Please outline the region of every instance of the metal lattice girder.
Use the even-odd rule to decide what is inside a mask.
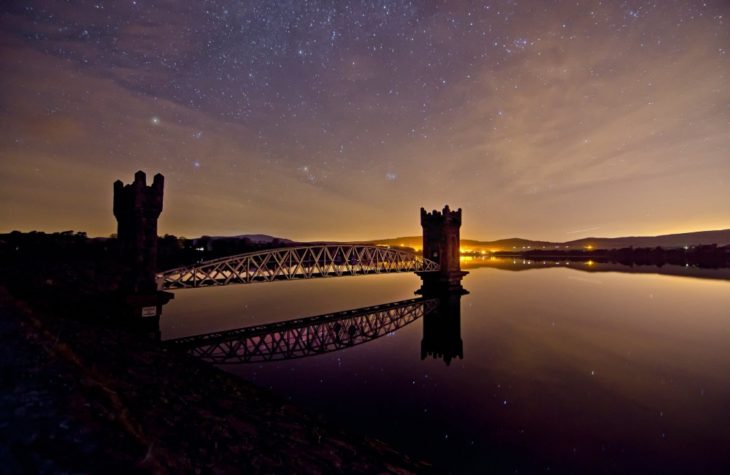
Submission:
[[[314,245],[261,251],[243,254],[204,262],[193,266],[176,268],[158,274],[158,280],[162,289],[169,289],[214,286],[272,281],[401,272],[421,272],[438,271],[440,267],[437,263],[405,250],[363,245]]]
[[[182,338],[166,341],[164,345],[185,351],[206,361],[218,364],[274,361],[298,358],[316,355],[347,348],[373,340],[393,332],[424,316],[438,305],[438,299],[427,299],[418,298],[341,312],[226,331]]]

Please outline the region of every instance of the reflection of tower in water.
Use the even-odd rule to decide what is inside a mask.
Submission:
[[[463,344],[460,332],[460,307],[461,293],[449,293],[439,296],[438,305],[423,315],[423,338],[421,344],[421,360],[429,356],[439,359],[443,359],[448,366],[453,358],[463,359]]]

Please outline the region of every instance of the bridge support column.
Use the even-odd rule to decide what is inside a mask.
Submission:
[[[443,359],[448,366],[454,358],[463,359],[463,344],[460,331],[460,303],[462,294],[458,292],[452,292],[441,295],[438,299],[438,304],[430,311],[424,314],[423,321],[423,338],[421,342],[421,360],[429,356],[438,359]]]
[[[171,293],[158,291],[156,282],[157,262],[157,220],[162,210],[163,199],[164,177],[160,174],[155,175],[151,186],[147,186],[145,172],[137,171],[133,184],[125,185],[118,179],[114,184],[114,198],[113,211],[118,223],[118,238],[122,270],[120,290],[124,303],[126,315],[149,318],[152,323],[159,320],[163,305],[173,297]]]
[[[437,262],[441,268],[438,272],[422,272],[418,273],[424,283],[420,293],[424,295],[447,292],[466,293],[461,284],[461,280],[468,272],[461,271],[460,264],[460,231],[462,210],[451,211],[447,204],[441,212],[435,210],[430,213],[421,207],[421,223],[423,230],[423,257]]]

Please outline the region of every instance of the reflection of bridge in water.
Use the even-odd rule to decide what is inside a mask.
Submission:
[[[164,342],[168,347],[186,352],[205,361],[217,364],[248,363],[286,360],[314,356],[356,346],[391,334],[417,320],[423,318],[423,339],[421,343],[421,358],[431,357],[443,359],[448,365],[453,357],[463,358],[462,342],[460,332],[460,294],[435,298],[418,298],[310,317],[174,339]]]
[[[253,252],[209,261],[198,264],[165,271],[158,275],[158,285],[165,289],[188,288],[289,280],[406,272],[439,272],[439,264],[409,251],[375,246],[357,245],[310,245]]]
[[[426,299],[418,298],[311,317],[273,323],[220,332],[168,340],[165,345],[183,350],[206,361],[219,364],[284,360],[312,356],[351,347],[376,339],[393,332],[432,312],[438,304],[438,299]]]

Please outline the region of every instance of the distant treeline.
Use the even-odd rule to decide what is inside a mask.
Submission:
[[[535,260],[548,259],[570,259],[593,260],[600,262],[610,262],[628,265],[690,265],[709,268],[730,267],[730,246],[701,245],[682,248],[663,248],[659,247],[649,248],[628,248],[604,250],[532,250],[518,253],[512,252],[498,252],[493,255],[500,257],[508,257],[517,255]]]
[[[89,238],[86,233],[70,231],[52,233],[16,231],[0,235],[0,283],[8,288],[16,296],[37,302],[44,302],[55,312],[61,311],[76,314],[101,315],[108,310],[108,298],[118,290],[122,271],[118,241],[114,235],[108,238]],[[259,243],[243,238],[213,238],[205,237],[194,239],[165,235],[158,240],[158,269],[162,270],[223,256],[292,244],[278,241]]]
[[[42,267],[61,262],[83,262],[95,260],[105,261],[111,256],[116,254],[116,241],[108,239],[91,239],[83,232],[68,231],[52,233],[47,233],[34,231],[26,233],[14,231],[6,234],[0,234],[0,268],[4,268],[18,264],[29,267],[36,265]]]
[[[283,241],[276,238],[268,242],[255,242],[248,238],[214,238],[206,235],[196,239],[189,239],[172,235],[164,235],[158,239],[158,269],[169,269],[212,259],[261,250],[293,246],[299,245],[290,241]]]
[[[45,302],[56,311],[85,312],[91,307],[100,312],[105,307],[99,302],[102,296],[111,294],[118,288],[121,272],[121,267],[115,240],[103,239],[89,239],[85,233],[69,231],[53,233],[33,232],[25,233],[15,232],[0,235],[0,282],[8,288],[14,295],[36,302]]]
[[[47,233],[35,231],[25,233],[17,231],[0,235],[0,273],[13,272],[16,277],[20,274],[40,276],[52,274],[59,278],[70,281],[80,278],[80,273],[85,273],[83,280],[88,280],[89,274],[115,274],[118,265],[119,253],[118,243],[115,234],[108,238],[89,238],[86,233],[70,231]],[[163,270],[211,259],[259,250],[297,245],[275,239],[268,242],[255,242],[247,238],[214,238],[207,236],[195,239],[189,239],[172,235],[164,235],[158,239],[158,269]]]

